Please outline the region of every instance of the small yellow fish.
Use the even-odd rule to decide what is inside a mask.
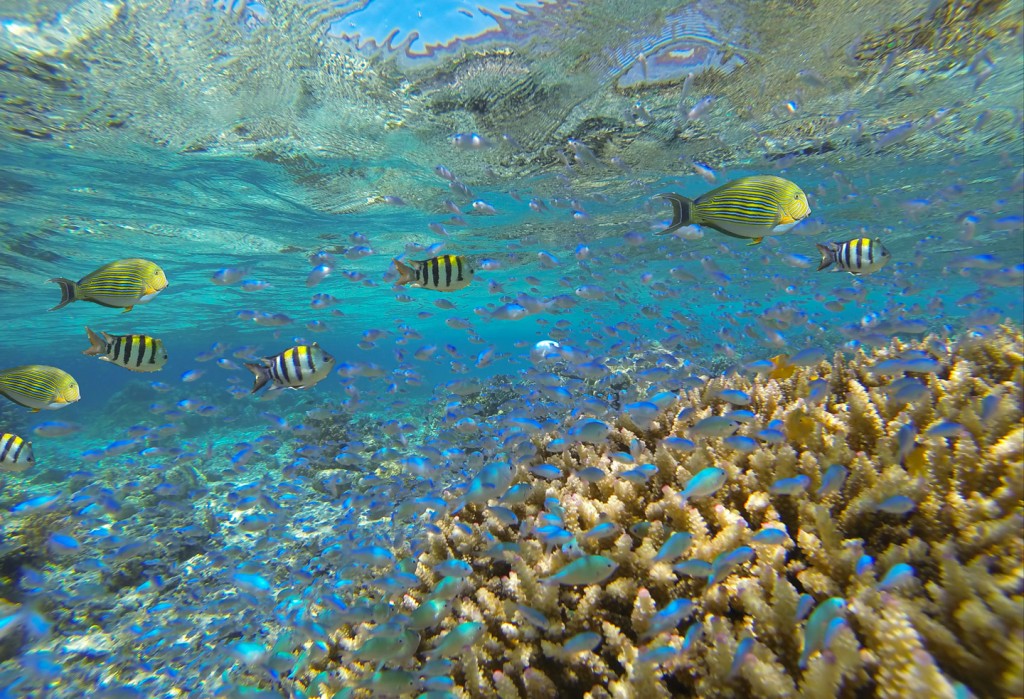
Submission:
[[[465,287],[472,281],[475,271],[471,263],[462,256],[452,255],[444,255],[423,261],[411,261],[411,265],[403,263],[396,259],[392,260],[401,275],[396,284],[401,285],[409,284],[423,288],[446,292],[459,290]]]
[[[110,335],[104,332],[98,335],[86,326],[87,337],[92,345],[82,353],[89,356],[97,356],[101,360],[113,363],[134,372],[158,372],[166,364],[168,356],[161,340],[144,335],[135,334],[129,335]]]
[[[8,433],[1,433],[0,438],[0,471],[11,472],[22,472],[33,466],[34,458],[31,442],[25,441],[22,437]]]
[[[751,245],[760,243],[764,236],[781,234],[791,228],[810,214],[810,207],[805,193],[794,182],[772,175],[744,177],[731,181],[693,200],[674,193],[658,194],[658,198],[667,199],[673,206],[673,219],[671,225],[658,234],[669,234],[687,225],[695,224],[711,228],[731,237],[752,239]]]
[[[58,409],[80,400],[80,392],[78,384],[70,374],[54,367],[42,365],[24,365],[0,371],[0,394],[14,402],[35,412],[44,409]]]
[[[61,277],[47,280],[60,285],[62,294],[61,302],[49,310],[57,310],[74,301],[88,301],[107,307],[124,308],[124,312],[128,312],[137,304],[149,302],[167,286],[167,279],[162,269],[154,263],[145,259],[129,258],[108,263],[84,277],[77,282]]]
[[[789,355],[781,354],[774,357],[770,360],[774,368],[768,374],[770,379],[782,380],[790,378],[794,374],[797,367],[789,363]]]

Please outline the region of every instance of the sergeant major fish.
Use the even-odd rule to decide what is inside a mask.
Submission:
[[[254,374],[254,384],[250,393],[254,393],[268,383],[272,383],[270,391],[285,388],[302,389],[311,387],[329,375],[336,361],[315,342],[309,346],[302,345],[290,348],[274,356],[262,358],[259,363],[245,363],[246,367]]]
[[[124,312],[128,312],[137,304],[149,302],[167,286],[168,282],[164,272],[160,267],[151,261],[135,258],[115,260],[106,264],[82,278],[77,282],[61,277],[48,280],[60,285],[62,296],[60,303],[49,310],[57,310],[74,301],[88,301],[107,307],[124,308]]]
[[[444,255],[421,261],[411,261],[411,265],[400,262],[397,258],[393,260],[399,272],[400,276],[396,284],[403,285],[409,284],[423,288],[446,292],[455,291],[464,288],[472,281],[475,271],[471,263],[462,256],[454,255]]]
[[[155,372],[163,368],[169,358],[161,340],[140,334],[122,335],[110,335],[102,331],[99,335],[86,326],[87,337],[92,345],[82,353],[88,356],[96,356],[101,360],[113,363],[134,372]]]
[[[795,183],[773,175],[745,177],[729,182],[693,200],[674,193],[658,194],[657,198],[667,199],[673,206],[673,218],[669,227],[658,233],[664,235],[693,224],[709,227],[731,237],[752,239],[751,244],[759,244],[764,236],[782,234],[810,215],[810,207],[805,193]]]
[[[2,433],[0,437],[0,471],[11,472],[22,472],[32,466],[34,462],[34,457],[31,442],[28,442],[21,437],[10,433]]]
[[[846,271],[856,276],[875,272],[883,268],[890,261],[891,255],[879,239],[859,238],[843,242],[831,242],[824,244],[816,244],[822,259],[817,271],[825,269],[834,264],[834,271]]]

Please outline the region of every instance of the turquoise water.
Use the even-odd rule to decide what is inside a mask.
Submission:
[[[31,413],[4,401],[0,428],[32,439],[37,463],[25,473],[0,473],[3,531],[0,597],[16,609],[37,609],[48,628],[0,631],[0,678],[14,696],[74,696],[91,683],[132,688],[119,696],[217,695],[243,685],[231,641],[270,637],[301,625],[285,600],[311,595],[325,569],[363,579],[343,558],[326,565],[312,549],[336,540],[417,554],[429,533],[421,518],[393,513],[417,497],[453,496],[485,462],[504,460],[504,432],[487,400],[514,414],[561,423],[594,410],[582,396],[613,397],[618,373],[632,377],[620,403],[683,388],[686,381],[811,347],[845,354],[927,334],[952,339],[1024,322],[1024,79],[1019,2],[866,4],[854,13],[750,3],[680,7],[664,3],[534,3],[515,12],[458,2],[411,12],[404,3],[100,3],[0,4],[0,232],[0,368],[31,363],[55,365],[76,377],[83,398],[60,412]],[[706,228],[658,238],[671,212],[651,195],[670,190],[693,197],[737,177],[776,173],[800,185],[810,198],[811,219],[754,247]],[[83,302],[49,313],[60,297],[52,276],[78,277],[123,256],[155,260],[167,273],[169,288],[128,314]],[[337,358],[340,369],[313,389],[248,396],[252,376],[240,364],[315,340]],[[134,374],[84,355],[86,326],[116,334],[143,333],[163,339],[171,359],[159,374]],[[479,270],[470,287],[450,294],[393,285],[392,257],[459,254]],[[882,239],[893,261],[871,276],[817,271],[816,243],[863,236]],[[579,350],[561,370],[571,401],[541,400],[529,350],[545,339]],[[271,497],[275,524],[266,536],[237,530],[245,497]],[[254,610],[230,592],[237,571],[260,572],[274,583]],[[62,497],[30,526],[10,508],[35,496]],[[210,281],[224,267],[270,285],[252,292]],[[312,288],[305,281],[320,250],[335,256],[332,274]],[[391,29],[421,34],[408,50],[382,48]],[[636,83],[639,52],[651,67],[674,50],[675,62]],[[589,385],[577,384],[578,365],[594,360],[608,367]],[[709,95],[718,99],[708,113],[689,121],[681,115]],[[488,148],[460,148],[453,135],[480,133]],[[254,323],[252,312],[288,315],[279,328]],[[74,536],[76,551],[55,553],[53,532]],[[456,192],[434,170],[440,164],[472,192]],[[42,422],[72,422],[68,436],[48,436]],[[915,21],[931,28],[930,40],[908,38]],[[310,307],[316,292],[338,299],[329,309]],[[461,418],[475,418],[479,430],[453,430]],[[478,199],[497,209],[493,216],[473,211]],[[572,138],[595,155],[575,157]],[[338,470],[339,450],[358,453]],[[445,199],[464,212],[454,224]],[[284,685],[248,679],[269,692]]]

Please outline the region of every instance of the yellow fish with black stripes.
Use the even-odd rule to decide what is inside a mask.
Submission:
[[[405,264],[397,259],[393,260],[400,275],[396,285],[409,285],[445,292],[457,291],[466,287],[472,280],[475,273],[474,267],[466,258],[456,255],[443,255],[422,261],[410,261],[410,264]]]
[[[144,259],[131,258],[114,261],[106,264],[76,282],[60,277],[47,280],[60,285],[62,295],[61,302],[49,310],[57,310],[75,301],[89,301],[106,307],[121,308],[127,313],[136,305],[150,301],[166,288],[168,283],[164,271],[155,263]]]
[[[34,456],[31,442],[26,441],[22,437],[9,433],[1,433],[0,438],[0,471],[11,472],[22,472],[34,465]]]
[[[672,193],[658,194],[657,198],[667,199],[673,206],[673,218],[669,227],[658,234],[667,234],[692,224],[711,228],[731,237],[751,239],[751,245],[759,244],[765,236],[783,234],[811,213],[806,195],[797,184],[780,177],[771,175],[760,175],[740,178],[726,183],[694,200]]]
[[[315,342],[310,346],[303,345],[290,348],[272,357],[265,357],[258,363],[245,363],[246,367],[254,374],[254,384],[250,393],[254,393],[268,383],[272,384],[270,390],[286,388],[299,389],[309,388],[329,376],[336,360]]]
[[[96,356],[100,359],[117,365],[134,372],[153,372],[161,370],[167,362],[168,356],[161,340],[145,335],[138,334],[122,335],[111,335],[102,331],[99,335],[87,327],[85,329],[91,346],[82,353],[88,356]]]
[[[12,401],[35,412],[44,409],[54,410],[66,407],[81,399],[79,384],[69,373],[55,367],[40,365],[24,365],[0,371],[0,394]]]
[[[873,273],[883,268],[891,260],[891,255],[879,239],[857,238],[842,242],[832,242],[816,245],[822,259],[818,268],[818,272],[835,264],[833,271],[846,271],[856,276]]]

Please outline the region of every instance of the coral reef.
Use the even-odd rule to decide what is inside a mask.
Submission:
[[[344,686],[355,696],[398,695],[415,687],[448,690],[460,697],[775,697],[930,696],[1007,696],[1024,694],[1024,434],[1021,391],[1024,380],[1021,332],[1004,327],[987,337],[900,343],[795,369],[787,379],[726,375],[679,393],[676,401],[642,426],[623,408],[603,439],[572,437],[571,425],[519,435],[537,448],[507,469],[492,464],[453,498],[446,514],[433,517],[427,550],[397,565],[412,587],[362,588],[346,609],[321,608],[331,640],[323,649],[307,641],[303,664],[290,677],[311,696],[330,696]],[[568,583],[553,576],[584,554],[607,564],[589,585],[576,565]],[[698,420],[724,414],[734,428],[711,437],[693,429]],[[725,484],[695,487],[690,480],[710,466],[725,471]],[[910,400],[898,390],[910,381],[926,386]],[[833,614],[809,612],[838,604]],[[689,533],[664,547],[672,533]]]

